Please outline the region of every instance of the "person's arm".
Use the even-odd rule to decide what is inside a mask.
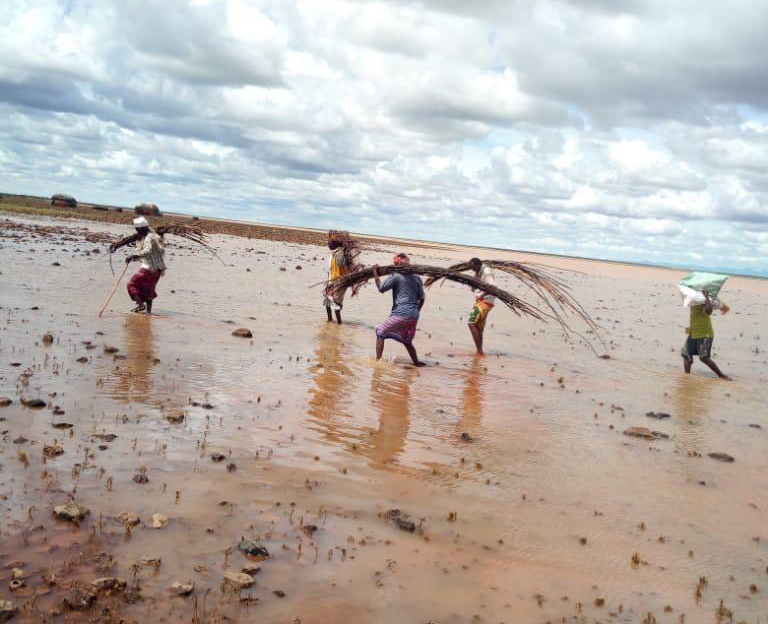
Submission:
[[[425,290],[421,281],[420,279],[419,282],[419,291],[420,289],[419,296],[418,308],[420,312],[425,302],[426,295],[425,294]]]
[[[377,288],[381,293],[381,285],[380,278],[378,272],[378,268],[379,268],[377,264],[374,264],[372,267],[373,274],[375,282]]]
[[[704,310],[707,315],[711,315],[713,312],[713,304],[711,300],[708,292],[705,290],[702,292],[705,298]]]

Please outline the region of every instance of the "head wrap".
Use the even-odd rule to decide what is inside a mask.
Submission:
[[[133,224],[135,228],[140,228],[144,227],[148,228],[149,224],[147,220],[144,216],[139,216],[133,220]]]
[[[408,265],[410,261],[408,256],[404,253],[397,253],[393,258],[393,265],[398,266]]]

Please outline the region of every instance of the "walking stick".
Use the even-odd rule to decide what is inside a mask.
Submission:
[[[101,310],[98,315],[98,317],[101,317],[116,291],[120,282],[127,271],[130,264],[126,263],[123,272],[119,276],[112,289]]]

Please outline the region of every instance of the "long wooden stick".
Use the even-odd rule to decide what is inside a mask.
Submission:
[[[127,271],[130,264],[126,263],[123,272],[120,274],[111,291],[103,306],[98,315],[100,318],[114,295],[117,289],[120,282]]]

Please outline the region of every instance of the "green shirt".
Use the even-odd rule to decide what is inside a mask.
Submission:
[[[690,324],[688,330],[690,337],[695,339],[704,338],[714,338],[714,333],[710,315],[705,312],[705,305],[699,305],[691,307],[690,318]]]

